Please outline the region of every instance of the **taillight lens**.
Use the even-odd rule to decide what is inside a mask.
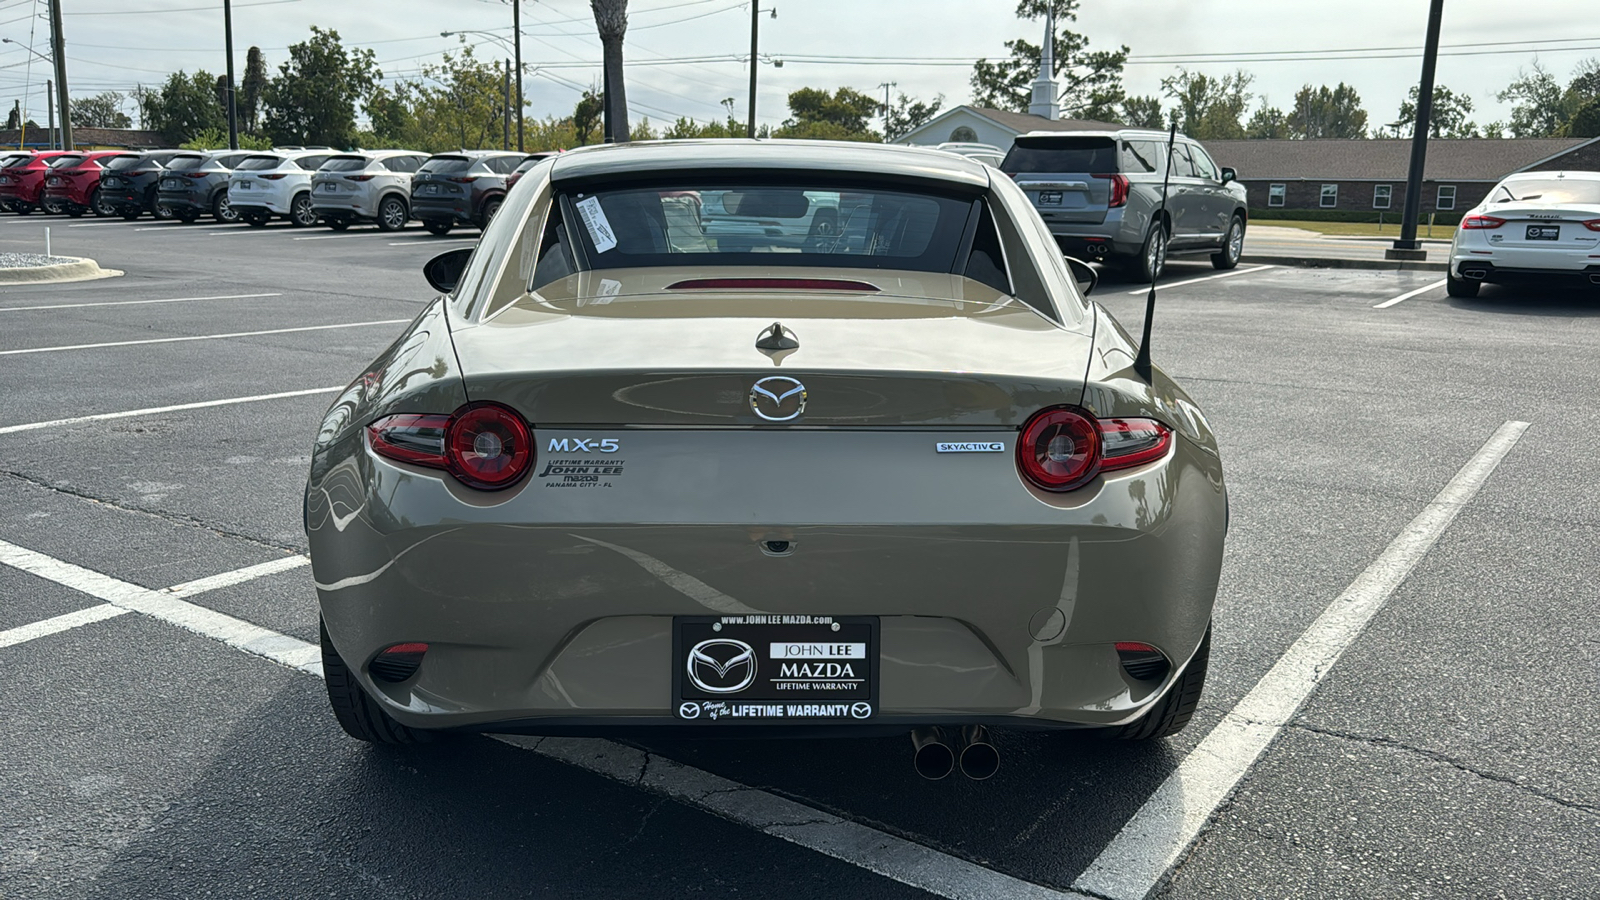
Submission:
[[[1054,492],[1070,491],[1082,486],[1103,472],[1129,468],[1160,460],[1166,456],[1172,446],[1173,432],[1169,427],[1155,420],[1142,418],[1118,418],[1096,419],[1086,411],[1071,407],[1055,407],[1038,412],[1024,424],[1017,447],[1018,466],[1025,478],[1037,487]]]
[[[287,173],[276,173],[274,174],[266,174],[259,176],[261,178],[265,180],[271,180],[276,181],[285,178]]]
[[[209,173],[203,172],[184,172],[186,173],[181,173],[182,177],[199,180],[207,177]]]
[[[519,414],[498,404],[482,403],[465,406],[452,417],[446,434],[445,455],[448,470],[459,480],[472,487],[487,490],[495,490],[511,486],[531,468],[534,457],[531,431]]]
[[[462,176],[458,177],[450,177],[445,180],[455,183],[466,184],[474,183],[477,180],[477,176]]]
[[[1592,231],[1600,231],[1600,219],[1586,220],[1582,224],[1588,229]]]
[[[355,175],[345,176],[346,180],[354,182],[364,182],[372,180],[375,176],[371,174],[364,174],[362,175]]]
[[[1468,215],[1461,220],[1460,228],[1464,230],[1489,230],[1496,229],[1505,224],[1507,220],[1487,215]]]
[[[1052,491],[1069,491],[1089,481],[1098,473],[1101,445],[1099,431],[1093,419],[1083,412],[1069,407],[1057,407],[1040,411],[1025,424],[1017,448],[1018,465],[1024,476],[1039,488]]]
[[[465,485],[482,490],[497,490],[515,485],[532,467],[535,456],[532,431],[520,415],[508,408],[495,403],[477,403],[464,406],[451,416],[406,414],[388,416],[368,426],[369,441],[375,453],[402,462],[446,470]]]
[[[1108,207],[1115,208],[1125,206],[1128,200],[1130,185],[1129,179],[1125,175],[1119,174],[1096,174],[1091,177],[1102,179],[1109,179],[1111,191]]]

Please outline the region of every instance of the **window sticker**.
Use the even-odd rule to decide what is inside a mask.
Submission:
[[[576,205],[585,226],[598,253],[604,253],[616,247],[618,243],[613,230],[597,197],[590,197],[580,201]]]

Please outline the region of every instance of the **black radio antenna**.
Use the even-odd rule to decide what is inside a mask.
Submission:
[[[1134,364],[1135,372],[1148,382],[1152,381],[1151,341],[1152,323],[1156,297],[1156,284],[1153,276],[1148,294],[1141,341]],[[1176,119],[1171,124],[1164,172],[1160,204],[1154,227],[1164,228],[1169,187],[1176,137]]]

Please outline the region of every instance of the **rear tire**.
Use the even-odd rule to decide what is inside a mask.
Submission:
[[[1468,299],[1477,298],[1482,282],[1466,279],[1459,279],[1452,273],[1447,273],[1447,295],[1453,298]]]
[[[1236,214],[1231,221],[1221,252],[1211,255],[1210,259],[1215,269],[1220,270],[1233,270],[1239,263],[1242,253],[1245,229],[1244,218]]]
[[[364,691],[332,644],[325,627],[320,626],[321,651],[326,689],[335,717],[344,731],[356,739],[375,744],[414,744],[431,742],[435,737],[432,733],[407,727],[394,720]]]
[[[1114,730],[1112,736],[1126,740],[1149,740],[1167,737],[1179,732],[1187,725],[1197,706],[1203,688],[1208,666],[1212,629],[1208,626],[1206,633],[1188,666],[1162,699],[1138,720]]]
[[[1159,224],[1155,224],[1151,229],[1137,259],[1132,268],[1132,273],[1136,281],[1143,283],[1153,283],[1158,279],[1164,270],[1166,259],[1168,238],[1165,229]]]
[[[486,229],[492,221],[502,204],[502,200],[498,198],[493,198],[486,201],[480,213],[480,229]]]
[[[318,217],[313,206],[309,193],[296,194],[291,202],[290,222],[296,227],[309,227],[316,224]]]
[[[232,224],[241,220],[239,214],[233,210],[227,193],[225,189],[218,193],[212,204],[212,216],[219,224]]]
[[[453,223],[442,220],[425,220],[423,224],[427,231],[432,234],[440,236],[446,235],[453,229]]]
[[[381,202],[378,210],[377,221],[380,230],[386,232],[397,232],[405,228],[409,216],[407,207],[404,201],[395,195],[386,198]]]
[[[116,210],[105,198],[101,189],[96,188],[92,193],[90,197],[90,205],[96,216],[109,218],[116,215]]]

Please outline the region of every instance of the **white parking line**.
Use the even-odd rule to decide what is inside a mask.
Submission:
[[[475,238],[447,239],[437,239],[427,240],[417,239],[405,241],[387,242],[387,246],[416,246],[435,243],[443,244],[448,243],[475,243],[479,240]]]
[[[1199,277],[1171,283],[1157,283],[1158,290],[1190,285],[1202,282],[1258,272],[1270,269],[1277,268],[1277,266],[1268,264],[1246,269],[1237,269],[1209,276]],[[1137,295],[1147,294],[1149,290],[1148,286],[1127,292],[1128,294]]]
[[[321,676],[320,648],[308,643],[183,600],[169,594],[148,589],[0,540],[0,563],[27,572],[81,592],[123,609],[144,614],[295,669]]]
[[[377,231],[360,231],[362,232],[339,234],[323,235],[299,237],[292,238],[293,241],[305,241],[334,239],[372,237],[378,233]]]
[[[345,388],[336,386],[330,387],[206,401],[160,407],[96,414],[6,426],[0,426],[0,435],[92,422],[232,405],[339,392]]]
[[[47,310],[73,308],[151,304],[215,300],[249,299],[282,296],[281,292],[251,294],[142,300],[108,301],[89,303],[59,304],[36,306],[14,307],[0,307],[0,312],[13,311]]]
[[[1074,883],[1074,889],[1112,900],[1142,900],[1197,837],[1203,826],[1421,559],[1428,552],[1526,431],[1528,422],[1506,421],[1438,494],[1328,607],[1235,708],[1196,746]]]
[[[1375,305],[1373,309],[1383,309],[1391,307],[1412,298],[1446,285],[1447,280],[1441,280]]]
[[[95,606],[10,629],[0,632],[0,648],[12,646],[81,626],[127,614],[130,610],[107,603]]]
[[[103,222],[101,223],[91,223],[71,224],[66,227],[72,228],[95,227],[104,227],[127,224],[123,222]]]
[[[309,565],[310,559],[303,555],[295,555],[183,583],[166,588],[163,592],[175,597],[186,597],[243,583],[265,576]]]
[[[6,350],[0,350],[0,356],[5,356],[64,351],[212,340],[269,335],[400,324],[408,323],[411,319],[398,319],[316,326],[312,326],[244,332],[125,341]]]

